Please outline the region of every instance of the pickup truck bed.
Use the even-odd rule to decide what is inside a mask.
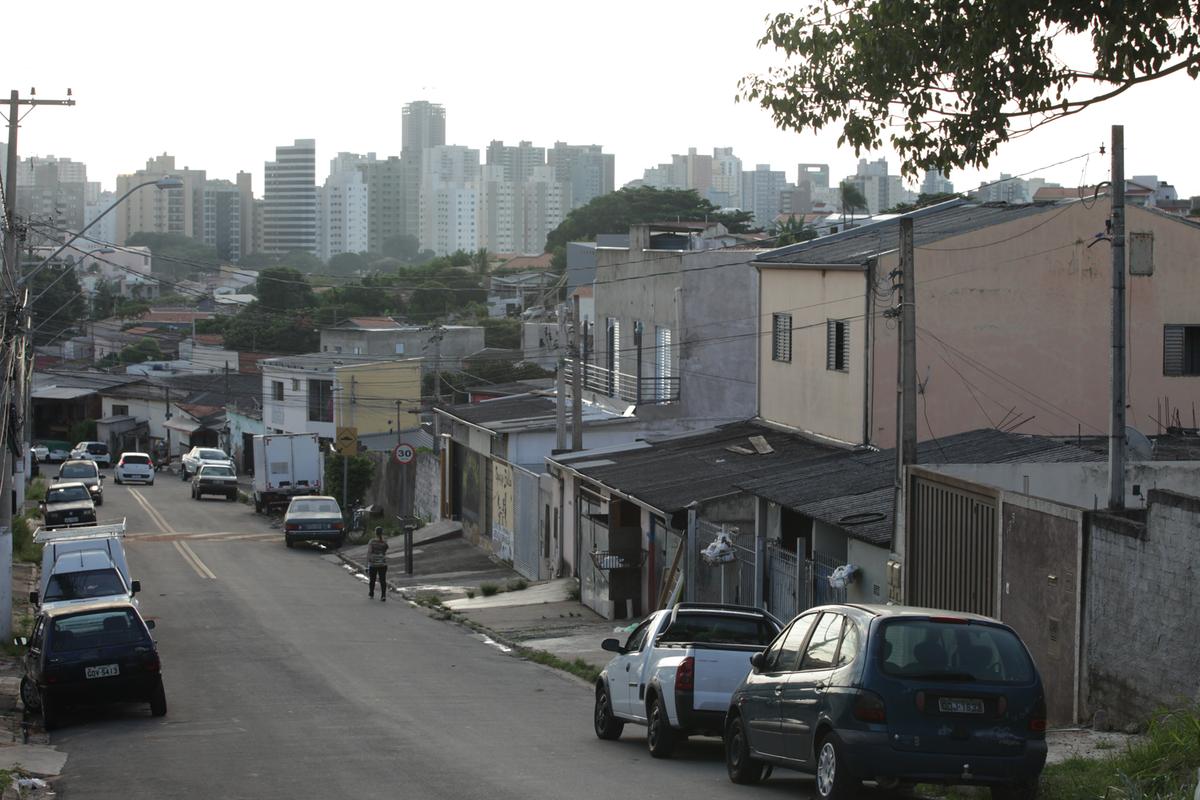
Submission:
[[[763,650],[782,627],[776,619],[758,608],[710,604],[682,604],[656,612],[641,623],[624,643],[608,638],[601,646],[617,654],[601,674],[596,685],[595,730],[600,739],[618,738],[626,722],[648,725],[647,742],[653,757],[668,757],[679,739],[693,734],[720,735],[732,693],[750,671],[750,656]]]

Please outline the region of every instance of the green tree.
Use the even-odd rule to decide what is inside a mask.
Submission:
[[[178,234],[162,233],[138,232],[129,237],[126,241],[127,246],[145,246],[151,250],[151,267],[153,274],[173,280],[183,280],[215,272],[222,261],[215,247],[209,246],[192,238]]]
[[[781,246],[810,240],[815,238],[819,235],[814,228],[805,225],[794,217],[789,217],[783,224],[778,226],[775,232],[774,246]]]
[[[252,252],[241,257],[238,261],[238,265],[244,268],[253,269],[260,269],[266,267],[277,266],[279,262],[274,256],[260,252]]]
[[[325,265],[322,261],[310,252],[303,250],[294,250],[290,251],[279,259],[279,263],[283,266],[292,268],[305,273],[315,273],[320,272],[324,269]]]
[[[265,308],[278,311],[311,308],[316,304],[315,297],[309,282],[298,270],[291,267],[280,266],[262,269],[258,274],[256,285],[256,295],[259,301]]]
[[[375,471],[375,463],[366,455],[356,455],[345,457],[340,454],[333,453],[326,456],[325,465],[325,484],[330,494],[341,504],[346,497],[348,506],[363,500],[374,479]],[[343,494],[343,462],[345,463],[347,493]]]
[[[225,346],[232,350],[289,354],[313,352],[319,349],[320,335],[310,309],[303,309],[296,313],[281,313],[269,311],[256,302],[248,305],[227,323],[224,335]]]
[[[486,347],[491,347],[507,349],[521,349],[522,322],[517,319],[482,317],[476,322],[483,327],[485,339],[484,343]]]
[[[851,222],[853,222],[855,210],[868,211],[869,207],[865,196],[859,187],[849,180],[843,180],[839,186],[841,211],[844,227],[848,213]]]
[[[907,213],[924,207],[960,197],[960,195],[953,193],[935,193],[933,194],[921,193],[914,203],[900,203],[882,213],[897,214]]]
[[[937,168],[948,174],[952,168],[986,165],[1001,143],[1054,120],[1074,114],[1146,82],[1181,71],[1195,79],[1200,73],[1200,14],[1191,0],[1114,5],[1098,0],[1049,0],[1039,3],[975,2],[971,0],[831,0],[823,3],[810,2],[804,12],[771,15],[759,46],[781,50],[786,63],[762,75],[749,75],[739,83],[739,98],[762,105],[781,128],[805,133],[840,124],[839,144],[849,144],[857,152],[879,148],[886,136],[903,161],[902,174],[915,177],[922,168]],[[1068,64],[1057,44],[1064,35],[1090,36],[1090,63]]]
[[[367,269],[367,260],[357,253],[340,253],[331,257],[328,263],[328,270],[331,275],[344,276],[359,274]]]
[[[393,258],[405,263],[410,263],[415,261],[420,249],[418,237],[407,234],[399,234],[385,239],[381,247],[383,256]]]
[[[86,319],[87,304],[73,266],[65,265],[48,265],[35,272],[30,282],[30,292],[34,300],[32,312],[32,325],[35,344],[46,344],[64,339],[75,327],[76,321]]]
[[[145,362],[162,360],[164,356],[156,340],[149,337],[143,337],[139,342],[129,345],[122,349],[118,357],[119,363],[130,364],[136,364]]]
[[[91,320],[98,320],[107,319],[115,314],[119,297],[111,282],[106,280],[98,282],[92,301]]]

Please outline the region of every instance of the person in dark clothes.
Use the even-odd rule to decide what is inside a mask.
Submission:
[[[384,529],[380,527],[375,527],[376,538],[369,543],[368,552],[369,597],[373,598],[377,578],[380,588],[380,601],[386,601],[387,581],[386,583],[388,542],[384,539]]]

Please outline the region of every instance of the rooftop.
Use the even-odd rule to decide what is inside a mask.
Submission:
[[[495,432],[517,432],[553,428],[556,424],[557,403],[554,395],[529,393],[488,400],[472,404],[461,404],[438,409],[438,413]],[[585,423],[609,422],[624,419],[632,421],[633,417],[625,417],[585,400],[582,410],[582,418]],[[568,401],[568,417],[570,414],[570,405]]]

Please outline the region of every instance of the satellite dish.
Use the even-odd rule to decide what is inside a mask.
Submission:
[[[1125,447],[1131,461],[1152,461],[1154,445],[1150,439],[1135,428],[1129,426],[1125,427]]]

